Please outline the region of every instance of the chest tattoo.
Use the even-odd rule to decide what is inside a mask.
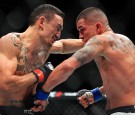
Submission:
[[[33,52],[31,52],[27,46],[23,44],[23,47],[22,45],[20,56],[18,57],[18,61],[17,70],[18,74],[23,74],[31,72],[32,70],[39,67],[43,64],[44,64],[44,63],[47,58],[49,54],[49,48],[47,47],[42,47],[38,50],[36,50]]]
[[[17,68],[15,73],[21,75],[25,74],[30,72],[36,68],[37,68],[44,64],[49,55],[49,51],[51,46],[50,46],[46,44],[47,45],[43,44],[45,45],[42,44],[39,48],[32,50],[32,48],[29,48],[27,45],[27,44],[22,43],[21,39],[20,38],[20,34],[16,33],[13,33],[12,37],[11,35],[11,39],[12,41],[14,46],[18,48],[20,51],[20,53],[18,57],[17,56],[18,65],[17,63]]]

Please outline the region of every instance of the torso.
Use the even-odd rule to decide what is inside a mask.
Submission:
[[[44,46],[39,49],[38,49],[33,52],[29,51],[32,50],[28,48],[27,45],[27,44],[21,42],[21,43],[16,42],[20,39],[20,34],[11,34],[2,38],[0,43],[3,43],[3,45],[5,41],[8,41],[3,39],[10,39],[9,41],[12,42],[8,45],[13,45],[16,47],[16,51],[18,54],[19,55],[15,56],[12,55],[14,51],[10,51],[10,46],[6,46],[2,45],[1,46],[2,49],[6,49],[8,50],[0,50],[0,54],[3,60],[4,61],[4,57],[8,58],[8,65],[10,65],[11,71],[16,75],[22,75],[26,74],[39,67],[43,64],[44,64],[49,54],[49,51],[50,47],[44,47]],[[1,92],[0,90],[0,105],[9,106],[14,105],[19,106],[23,106],[23,102],[27,96],[29,96],[35,89],[36,85],[33,85],[26,88],[22,89],[21,89],[17,91],[10,93],[12,92]],[[4,80],[3,76],[0,76],[2,80],[3,78]],[[3,62],[4,65],[4,63],[7,64],[5,63],[7,62]],[[11,56],[10,54],[11,52]]]
[[[98,67],[103,81],[103,85],[105,89],[105,93],[107,96],[108,103],[107,104],[107,109],[110,109],[115,108],[120,106],[135,105],[135,89],[134,91],[135,85],[135,47],[133,43],[126,37],[122,35],[118,34],[112,34],[114,33],[107,35],[107,39],[109,39],[108,48],[107,47],[102,56],[97,57],[94,59]]]

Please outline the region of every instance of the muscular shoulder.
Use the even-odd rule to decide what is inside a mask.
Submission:
[[[109,47],[120,43],[126,43],[127,44],[128,43],[133,44],[131,40],[127,37],[123,35],[119,34],[111,33],[112,34],[107,34],[97,35],[93,37],[88,41],[86,45],[90,45],[93,44],[104,47],[108,47],[109,45]]]
[[[96,47],[100,47],[104,48],[108,46],[108,45],[111,40],[108,38],[111,36],[105,35],[97,35],[89,39],[87,43],[86,42],[85,46],[91,46],[92,45]]]
[[[10,33],[6,35],[5,34],[2,38],[1,36],[0,43],[0,53],[8,56],[17,55],[17,53],[18,53],[21,46],[20,34],[18,33]]]

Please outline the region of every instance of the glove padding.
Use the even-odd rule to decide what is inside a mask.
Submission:
[[[83,95],[87,92],[91,92],[90,91],[86,89],[83,89],[78,91],[76,97],[77,95],[77,98],[82,96]]]
[[[35,83],[45,82],[50,74],[53,70],[54,68],[52,64],[50,63],[52,62],[48,62],[46,63],[37,69],[36,69],[32,71],[37,79],[38,80],[34,83],[37,84]]]
[[[37,79],[37,82],[36,80],[35,84],[38,83],[36,90],[37,93],[39,89],[40,90],[43,85],[46,81],[48,77],[53,70],[54,68],[52,64],[50,63],[52,62],[48,62],[46,63],[37,69],[33,70],[35,71],[32,71],[35,75]],[[29,109],[35,106],[34,102],[37,98],[36,95],[30,94],[32,95],[30,95],[25,99],[24,104],[27,109]],[[37,71],[34,70],[38,70],[39,68],[40,71],[39,72],[42,72],[40,76],[40,73],[37,73]],[[41,79],[42,78],[44,79]]]
[[[92,95],[94,99],[94,102],[96,102],[104,98],[103,97],[103,96],[98,87],[96,88],[95,88],[92,90],[83,89],[79,91],[78,90],[77,97],[79,97],[85,94],[86,96],[86,98],[90,98]]]

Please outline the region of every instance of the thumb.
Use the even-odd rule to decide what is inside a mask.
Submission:
[[[34,103],[36,105],[40,104],[40,100],[35,100]]]

